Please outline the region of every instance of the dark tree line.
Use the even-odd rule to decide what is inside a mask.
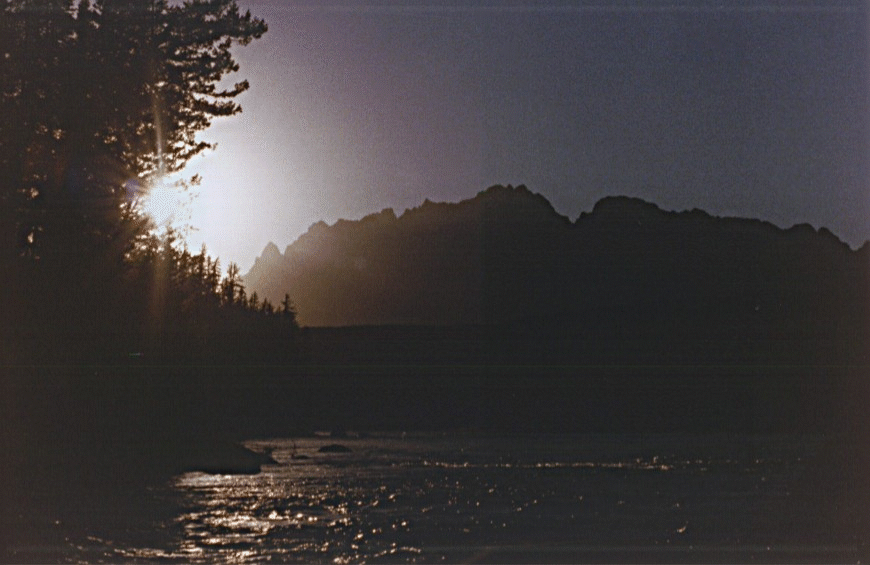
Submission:
[[[220,349],[218,335],[283,331],[297,327],[290,298],[280,308],[247,294],[232,263],[223,277],[218,261],[205,253],[191,254],[172,230],[158,238],[152,220],[139,208],[137,192],[159,184],[165,176],[181,171],[190,159],[212,146],[196,137],[217,117],[230,116],[242,110],[234,99],[249,87],[246,80],[224,90],[217,85],[226,75],[239,69],[229,49],[260,37],[268,29],[263,21],[240,12],[235,0],[187,0],[181,4],[164,0],[0,0],[0,272],[5,282],[0,305],[7,344],[4,357],[64,360],[110,356],[147,349],[164,356],[203,354]]]

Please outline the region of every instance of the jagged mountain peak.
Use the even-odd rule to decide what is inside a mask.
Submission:
[[[501,203],[513,207],[518,211],[522,211],[527,213],[533,210],[537,210],[545,214],[562,217],[555,209],[546,197],[538,193],[532,192],[525,185],[521,184],[515,187],[511,185],[494,185],[479,193],[472,201],[491,203]]]
[[[600,199],[594,206],[591,215],[600,218],[626,219],[638,216],[647,216],[661,214],[662,210],[659,206],[637,197],[623,196],[608,196]]]
[[[384,209],[377,213],[371,214],[363,218],[362,221],[375,222],[387,222],[392,221],[398,219],[393,209],[388,207]]]
[[[274,242],[270,241],[264,248],[260,255],[255,260],[255,267],[258,265],[270,265],[279,262],[283,257],[278,247]]]
[[[281,254],[280,250],[274,242],[270,241],[266,246],[263,251],[261,255],[265,260],[274,260],[280,258]]]
[[[299,308],[300,322],[307,325],[498,323],[560,314],[579,319],[611,320],[612,332],[621,323],[641,325],[676,316],[681,321],[667,322],[686,331],[717,324],[724,330],[742,324],[762,311],[783,328],[810,315],[822,320],[845,316],[838,304],[818,294],[850,296],[851,304],[863,300],[860,257],[839,245],[827,230],[798,227],[787,231],[758,220],[714,217],[702,211],[670,212],[642,199],[624,196],[604,197],[574,223],[557,213],[548,200],[525,187],[494,185],[466,200],[454,203],[426,201],[398,216],[389,208],[356,220],[340,220],[331,226],[319,221],[287,248],[283,257],[271,243],[245,279],[251,290],[274,301],[289,293]],[[813,272],[796,281],[793,274],[806,272],[806,265],[815,265]]]
[[[420,206],[407,209],[398,219],[408,222],[423,222],[429,224],[433,222],[475,222],[484,221],[488,224],[494,223],[515,223],[519,221],[523,223],[547,222],[551,221],[568,224],[570,220],[558,213],[549,201],[542,195],[531,191],[524,185],[494,185],[477,193],[474,197],[457,202],[434,202],[426,198]]]

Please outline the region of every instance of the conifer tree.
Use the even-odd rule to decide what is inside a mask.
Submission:
[[[235,0],[188,0],[180,5],[163,0],[38,0],[6,0],[0,4],[0,110],[4,124],[0,138],[0,204],[3,209],[0,242],[20,256],[78,258],[95,249],[124,257],[146,227],[132,208],[133,196],[164,175],[181,170],[189,159],[211,146],[195,137],[216,117],[236,114],[240,109],[233,99],[249,86],[245,80],[224,91],[216,86],[226,74],[239,69],[229,49],[235,44],[246,44],[266,32],[265,22],[240,12]]]
[[[284,297],[281,303],[281,313],[283,317],[295,325],[296,321],[297,312],[295,306],[291,300],[289,294],[285,293]]]
[[[260,37],[267,29],[263,21],[239,10],[236,0],[0,0],[0,268],[9,283],[0,304],[8,325],[18,331],[23,321],[40,330],[66,319],[56,334],[61,338],[85,324],[98,333],[101,327],[162,328],[204,336],[251,317],[238,317],[245,309],[270,314],[275,308],[255,295],[247,298],[238,265],[231,263],[223,280],[219,260],[208,256],[205,246],[194,256],[171,229],[160,239],[137,203],[142,194],[167,176],[179,173],[190,159],[212,146],[198,137],[216,117],[230,116],[242,110],[234,99],[249,87],[244,79],[229,88],[219,87],[226,75],[239,69],[230,49]],[[229,315],[216,311],[222,304],[228,308]],[[41,313],[32,311],[33,306],[46,305]],[[21,293],[32,295],[22,303]]]
[[[239,294],[239,290],[241,286],[240,279],[240,270],[237,264],[233,262],[229,262],[227,270],[227,274],[222,283],[222,299],[225,305],[232,305],[237,301]]]

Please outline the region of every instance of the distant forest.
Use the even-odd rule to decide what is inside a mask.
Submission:
[[[195,137],[216,118],[241,111],[233,99],[249,87],[245,80],[224,91],[217,86],[222,77],[238,69],[230,47],[249,43],[267,31],[266,23],[241,12],[233,0],[211,0],[182,4],[159,0],[44,0],[11,0],[0,3],[0,256],[3,285],[0,302],[0,362],[10,365],[34,364],[172,362],[286,357],[297,325],[290,297],[274,303],[246,293],[236,264],[229,263],[225,274],[204,247],[196,254],[187,249],[177,231],[158,228],[138,204],[148,189],[183,169],[188,160],[211,146]],[[183,192],[198,178],[177,182],[174,188]]]

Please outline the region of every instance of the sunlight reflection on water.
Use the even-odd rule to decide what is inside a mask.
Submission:
[[[537,560],[574,561],[591,551],[678,551],[707,546],[717,555],[748,547],[767,552],[771,542],[791,547],[801,540],[782,537],[787,530],[783,516],[808,443],[766,441],[750,447],[733,441],[703,442],[696,438],[658,437],[632,441],[611,436],[491,438],[425,436],[410,438],[387,435],[339,440],[352,450],[347,453],[321,453],[317,449],[336,440],[325,438],[278,439],[247,442],[249,449],[270,454],[276,462],[255,475],[214,475],[190,473],[177,477],[172,487],[182,510],[169,528],[176,529],[176,545],[160,549],[127,548],[118,552],[123,558],[141,560],[244,563],[261,562],[451,562],[481,559]]]

